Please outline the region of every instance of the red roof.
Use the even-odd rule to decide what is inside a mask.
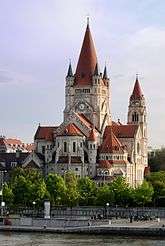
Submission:
[[[68,124],[60,134],[57,135],[59,136],[83,136],[83,135],[79,129],[74,123],[70,123],[71,124]]]
[[[76,113],[77,115],[84,125],[85,125],[89,128],[90,128],[94,125],[88,120],[90,119],[86,119],[88,118],[82,113]]]
[[[99,164],[98,168],[110,168],[115,164],[126,164],[126,161],[122,160],[99,160]]]
[[[92,128],[90,132],[90,134],[88,138],[88,141],[96,141],[96,133],[94,128]]]
[[[54,137],[53,138],[54,134],[54,131],[59,127],[47,126],[38,126],[38,128],[35,135],[34,139],[36,140],[37,139],[43,139],[49,141],[53,141]]]
[[[20,140],[16,139],[5,139],[5,142],[10,145],[22,145],[23,144]]]
[[[97,61],[96,53],[93,41],[90,30],[89,25],[88,23],[86,30],[82,46],[78,62],[75,75],[75,84],[79,86],[89,85],[90,86],[92,82],[92,76],[94,73],[95,68]]]
[[[138,125],[134,125],[128,124],[130,125],[112,125],[112,128],[113,132],[117,138],[134,138],[134,136],[138,128]]]
[[[142,92],[138,78],[137,76],[136,79],[133,91],[132,95],[131,96],[132,101],[133,100],[137,100],[142,98],[143,96]]]
[[[112,130],[112,127],[111,126],[107,126],[105,129],[103,138],[103,142],[101,146],[100,147],[100,153],[124,153],[124,150],[122,145],[115,135]]]

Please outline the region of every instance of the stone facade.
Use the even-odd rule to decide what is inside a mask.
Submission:
[[[44,160],[44,164],[37,159],[33,153],[30,154],[29,160],[37,161],[37,166],[44,166],[45,173],[54,172],[64,175],[66,171],[71,170],[79,177],[89,176],[96,180],[97,183],[109,182],[119,176],[125,177],[128,183],[134,187],[142,183],[144,176],[144,172],[147,167],[147,118],[145,100],[141,90],[137,76],[132,95],[131,95],[129,104],[127,124],[113,122],[110,110],[111,92],[110,80],[107,75],[107,71],[106,66],[102,74],[100,73],[97,56],[88,23],[86,30],[84,39],[75,73],[73,73],[71,63],[66,77],[64,119],[60,126],[39,126],[35,135],[35,152],[43,156]],[[28,165],[28,160],[27,158],[24,165]]]

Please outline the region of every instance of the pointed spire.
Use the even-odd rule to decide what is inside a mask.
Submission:
[[[89,20],[88,20],[85,34],[81,50],[77,66],[75,76],[75,84],[81,86],[87,85],[91,85],[92,83],[92,75],[94,74],[95,68],[97,61],[96,53],[93,41],[90,30],[89,24]]]
[[[67,77],[72,77],[73,75],[71,63],[71,61],[70,61],[68,70],[67,75]]]
[[[92,142],[96,141],[96,134],[94,128],[92,128],[89,135],[88,140],[89,141],[94,141]]]
[[[140,99],[144,96],[143,95],[139,81],[138,76],[138,74],[136,74],[136,79],[134,87],[133,92],[131,96],[131,99],[134,100]]]
[[[105,64],[103,75],[103,79],[108,79],[107,73],[107,69]]]
[[[94,72],[94,75],[97,76],[99,75],[99,71],[98,64],[97,62],[96,64]]]

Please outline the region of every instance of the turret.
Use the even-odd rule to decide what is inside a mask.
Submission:
[[[89,160],[88,175],[92,177],[94,177],[96,174],[96,166],[97,150],[97,138],[96,133],[94,128],[92,128],[89,135],[88,140],[88,148]]]

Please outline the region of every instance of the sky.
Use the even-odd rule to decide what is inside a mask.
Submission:
[[[0,135],[5,135],[6,137],[19,138],[25,142],[32,142],[34,135],[39,123],[42,125],[58,125],[63,121],[64,98],[65,78],[70,58],[75,72],[75,70],[86,26],[86,20],[88,15],[90,18],[90,27],[95,44],[100,68],[102,71],[106,62],[108,71],[111,82],[111,109],[113,121],[120,118],[121,122],[126,122],[129,97],[133,89],[136,73],[138,73],[143,92],[146,99],[148,115],[148,125],[149,145],[156,147],[161,147],[165,142],[165,80],[165,17],[164,13],[165,7],[165,0],[158,0],[71,0],[67,1],[65,0],[0,0],[0,114]]]

